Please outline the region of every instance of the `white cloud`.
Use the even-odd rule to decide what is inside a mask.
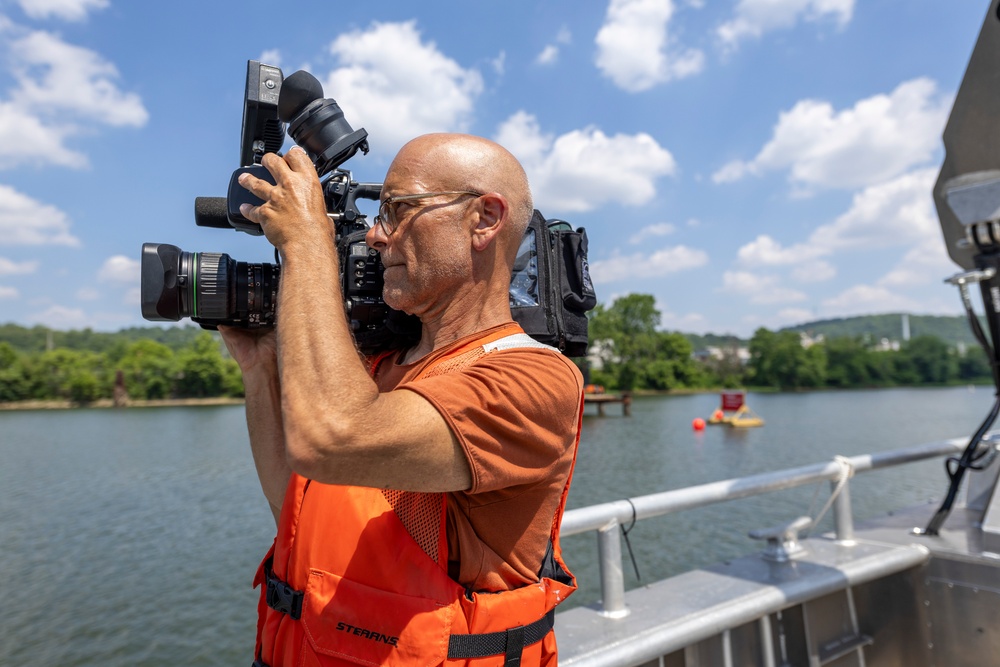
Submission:
[[[920,310],[922,304],[912,299],[907,298],[884,287],[865,285],[856,285],[823,302],[824,314],[828,316],[851,315]]]
[[[737,251],[738,262],[746,266],[769,266],[796,265],[791,277],[800,282],[818,282],[828,280],[836,275],[835,267],[819,258],[847,250],[894,247],[910,247],[907,257],[885,278],[884,284],[901,284],[915,281],[919,275],[943,275],[950,265],[941,243],[940,230],[934,209],[931,193],[936,177],[936,169],[921,169],[881,184],[864,189],[855,195],[850,209],[831,223],[817,227],[806,242],[786,247],[768,235],[761,235]]]
[[[699,73],[704,68],[704,54],[696,49],[677,48],[667,30],[675,9],[673,0],[610,0],[605,20],[595,39],[597,47],[596,66],[619,87],[630,92],[640,92],[661,83]]]
[[[147,121],[148,115],[138,95],[122,92],[116,85],[118,73],[115,67],[93,51],[65,43],[57,36],[41,31],[30,32],[7,22],[0,29],[6,39],[0,40],[17,86],[7,92],[8,99],[0,100],[0,166],[13,168],[23,164],[52,165],[79,168],[87,166],[86,156],[65,146],[67,140],[85,131],[93,124],[141,126]]]
[[[109,6],[109,0],[19,0],[19,4],[26,15],[34,19],[47,19],[53,17],[69,21],[81,21],[85,19],[89,11],[103,9]]]
[[[259,62],[281,68],[282,62],[282,58],[280,50],[276,49],[269,49],[262,52],[259,58]]]
[[[664,222],[648,225],[643,227],[629,239],[630,244],[648,243],[651,237],[667,236],[675,233],[676,228],[673,224]]]
[[[832,223],[817,228],[809,239],[809,246],[832,250],[912,245],[921,243],[930,237],[940,242],[940,228],[935,214],[931,192],[937,175],[936,169],[928,168],[905,174],[893,180],[867,188],[854,196],[851,208]]]
[[[67,111],[112,126],[143,126],[149,118],[138,94],[121,92],[115,83],[119,76],[116,67],[93,51],[66,43],[48,32],[36,31],[14,41],[10,47],[10,53],[15,58],[14,72],[19,84],[12,97],[14,103],[42,114],[48,109]]]
[[[880,94],[857,102],[853,107],[838,112],[827,102],[816,100],[801,100],[791,110],[781,113],[772,138],[751,162],[733,161],[712,175],[716,183],[731,182],[752,174],[788,168],[790,181],[799,187],[814,188],[850,188],[865,187],[895,177],[912,168],[930,160],[939,146],[941,133],[951,107],[951,99],[938,94],[935,83],[925,77],[900,84],[890,95]]]
[[[100,291],[90,287],[84,287],[76,291],[76,299],[84,301],[93,301],[99,299],[102,294]]]
[[[133,285],[139,282],[140,278],[141,266],[139,261],[123,255],[116,255],[107,259],[98,272],[98,279],[102,282],[119,284],[124,285]]]
[[[324,84],[326,93],[337,99],[349,120],[365,127],[373,139],[372,150],[391,157],[406,141],[424,133],[442,131],[464,131],[468,126],[476,99],[483,89],[483,78],[476,69],[463,69],[458,63],[441,53],[433,42],[423,42],[414,20],[403,23],[374,23],[366,30],[357,30],[341,34],[329,47],[341,65],[328,75]]]
[[[736,7],[734,18],[717,28],[717,34],[725,46],[730,49],[735,48],[741,40],[748,38],[757,38],[766,32],[793,27],[799,20],[818,21],[832,17],[841,28],[851,20],[855,0],[740,0]]]
[[[770,304],[802,301],[807,298],[805,294],[797,290],[781,286],[778,276],[768,275],[761,275],[743,271],[725,271],[723,275],[723,291],[747,297],[752,304]]]
[[[796,324],[815,320],[815,315],[813,311],[809,309],[797,308],[787,308],[779,310],[777,314],[777,320],[779,324],[784,325]]]
[[[0,276],[11,275],[22,275],[34,273],[38,267],[38,261],[27,261],[18,263],[0,256]]]
[[[560,49],[556,44],[570,44],[572,40],[572,36],[568,28],[563,25],[555,36],[555,44],[547,44],[535,59],[536,64],[544,66],[554,64],[558,59]]]
[[[878,286],[889,287],[908,287],[939,282],[945,277],[954,273],[957,267],[952,263],[940,238],[932,236],[928,236],[918,244],[909,250],[899,262],[884,276],[878,282]]]
[[[87,166],[87,158],[82,154],[71,150],[64,145],[64,139],[75,131],[69,126],[47,126],[35,115],[12,104],[0,102],[0,164],[0,168],[10,168],[26,164],[42,165],[46,164],[76,168]]]
[[[768,235],[759,235],[755,240],[741,247],[736,254],[742,264],[749,266],[770,266],[796,264],[813,259],[825,253],[825,249],[800,244],[785,248],[778,242]]]
[[[79,246],[79,240],[69,233],[69,221],[65,213],[55,207],[35,200],[6,185],[0,184],[0,245],[36,245],[49,244]]]
[[[823,260],[813,260],[807,264],[803,264],[793,269],[790,275],[794,281],[802,283],[815,283],[829,281],[837,275],[836,268],[828,262]]]
[[[556,45],[546,45],[536,58],[536,64],[543,65],[550,65],[555,63],[558,59],[559,49]]]
[[[19,297],[19,293],[17,289],[12,287],[4,286],[0,286],[0,300],[4,300],[15,299]]]
[[[83,328],[91,324],[87,314],[83,309],[54,305],[43,311],[29,315],[27,319],[31,322],[52,328],[62,330]]]
[[[534,116],[521,111],[512,116],[499,127],[496,139],[520,160],[528,174],[537,207],[543,210],[566,212],[586,211],[610,202],[636,206],[645,204],[656,195],[655,181],[658,177],[675,174],[676,166],[673,156],[646,133],[608,136],[595,127],[572,131],[557,137],[542,133]]]
[[[640,253],[624,256],[616,253],[609,258],[590,262],[590,273],[595,284],[604,284],[632,278],[648,278],[659,277],[705,265],[708,261],[708,256],[703,250],[693,249],[682,245],[662,249],[647,255]]]
[[[689,313],[681,315],[666,311],[658,305],[658,309],[661,310],[660,328],[664,330],[691,332],[703,332],[707,330],[708,324],[707,318],[702,313]]]
[[[491,60],[491,64],[495,72],[498,76],[502,76],[505,71],[505,67],[506,53],[502,50],[495,58]]]

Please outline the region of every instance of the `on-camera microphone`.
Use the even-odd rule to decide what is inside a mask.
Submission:
[[[224,229],[228,229],[232,228],[228,218],[227,199],[224,197],[195,197],[194,213],[195,221],[196,226]]]
[[[323,89],[321,83],[311,74],[303,70],[298,70],[284,79],[278,101],[278,118],[286,123],[290,122],[311,103],[323,97]]]

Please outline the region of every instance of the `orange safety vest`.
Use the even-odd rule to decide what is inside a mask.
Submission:
[[[575,580],[562,561],[558,533],[569,486],[568,478],[551,526],[549,551],[540,581],[514,590],[493,593],[468,591],[447,575],[446,494],[385,492],[380,489],[321,484],[292,473],[283,502],[276,539],[257,572],[253,586],[260,586],[255,667],[331,667],[337,665],[362,665],[404,667],[515,665],[557,665],[556,641],[552,628],[555,607],[576,589]],[[420,376],[464,366],[494,349],[542,346],[522,333],[511,336],[508,328],[474,341],[432,363]],[[431,511],[421,533],[437,534],[436,559],[412,537],[398,514],[400,507],[429,504]],[[391,503],[386,493],[407,497],[407,501]],[[580,433],[579,420],[574,445],[574,461]]]

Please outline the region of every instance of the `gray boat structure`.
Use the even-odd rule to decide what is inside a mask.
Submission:
[[[996,491],[1000,462],[998,445],[988,434],[1000,409],[999,399],[972,437],[940,442],[697,486],[570,510],[564,516],[562,535],[596,532],[602,600],[594,606],[572,608],[555,615],[561,667],[785,667],[789,666],[952,667],[1000,665],[1000,495]],[[1000,333],[1000,0],[992,0],[944,133],[946,156],[933,193],[947,250],[962,272],[947,280],[957,286],[972,328],[992,361],[995,383],[1000,387],[997,343]],[[755,553],[625,591],[620,527],[647,518],[828,481],[831,490],[823,511],[831,511],[836,529],[825,535],[802,537],[818,520],[791,516],[786,524],[755,529],[749,535],[761,542]],[[880,519],[854,524],[850,500],[851,478],[864,473],[933,458],[947,459],[943,503],[895,510]],[[984,331],[973,310],[970,288],[979,288],[988,331]]]

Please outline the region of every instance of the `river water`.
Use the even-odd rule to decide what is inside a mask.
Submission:
[[[151,666],[248,665],[252,660],[256,596],[250,585],[257,563],[273,537],[273,521],[257,485],[248,448],[242,406],[144,409],[0,412],[0,666]],[[763,428],[742,430],[710,426],[701,433],[690,428],[694,417],[707,418],[718,405],[717,394],[635,398],[631,417],[622,416],[619,406],[606,406],[606,417],[586,416],[569,507],[575,507],[707,482],[827,461],[837,454],[854,455],[971,435],[993,402],[991,387],[749,395],[748,404],[768,422]],[[824,504],[828,487],[824,484],[640,522],[629,535],[641,579],[637,579],[626,554],[627,583],[630,587],[760,548],[745,532],[815,512]],[[877,516],[888,508],[937,501],[948,486],[940,460],[860,476],[850,484],[856,518]],[[564,539],[565,558],[582,583],[568,604],[590,604],[597,599],[595,536],[579,535]]]

